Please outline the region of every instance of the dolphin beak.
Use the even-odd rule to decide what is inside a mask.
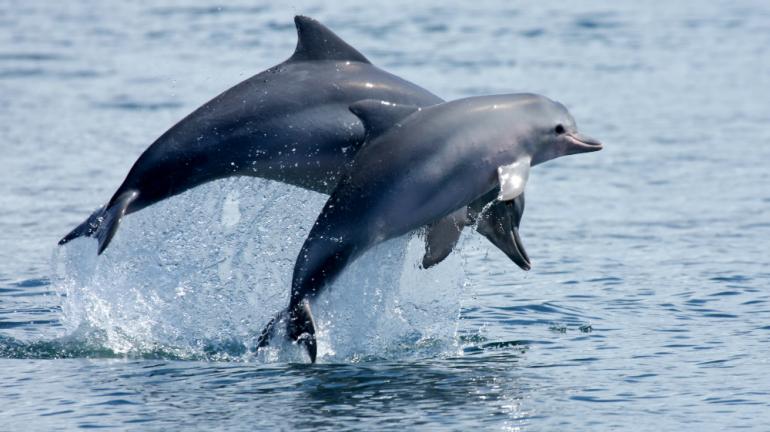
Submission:
[[[483,235],[522,269],[526,271],[531,269],[531,263],[520,238],[518,229],[524,208],[524,196],[523,194],[511,201],[494,201],[483,211],[478,220],[476,230]]]
[[[601,142],[589,136],[576,132],[570,132],[565,134],[567,138],[574,147],[578,148],[582,152],[589,152],[601,150],[603,146]]]

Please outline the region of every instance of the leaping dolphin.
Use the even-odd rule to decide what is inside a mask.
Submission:
[[[364,141],[365,131],[362,122],[347,108],[354,102],[366,99],[381,99],[415,107],[423,107],[442,102],[439,97],[416,85],[384,71],[371,64],[367,58],[319,22],[307,17],[297,16],[295,20],[298,36],[296,50],[289,59],[234,86],[197,109],[158,138],[136,161],[123,182],[106,205],[98,209],[85,221],[60,240],[60,246],[80,236],[96,237],[99,255],[107,248],[117,229],[122,217],[207,182],[231,176],[254,176],[283,182],[327,194],[333,190],[341,175]],[[456,216],[428,227],[425,267],[436,264],[451,252],[463,227],[472,220]],[[491,213],[488,222],[479,224],[480,232],[505,251],[512,241],[509,232],[483,232],[485,226],[501,226]]]
[[[258,342],[258,348],[267,345],[276,323],[286,321],[287,336],[305,346],[312,362],[316,357],[315,326],[309,302],[358,257],[374,245],[409,232],[458,212],[493,191],[497,191],[495,207],[505,213],[508,206],[514,218],[521,215],[513,201],[523,193],[532,166],[561,156],[601,150],[601,143],[577,132],[575,121],[564,106],[543,96],[532,94],[511,94],[468,98],[418,109],[377,101],[362,101],[351,106],[351,111],[360,117],[368,132],[367,141],[356,156],[349,170],[331,194],[302,247],[295,265],[288,309],[266,325]],[[402,118],[393,128],[382,128],[394,116]],[[507,220],[509,225],[518,225],[518,220]]]
[[[443,102],[439,97],[418,86],[375,67],[360,53],[320,23],[308,17],[296,16],[295,20],[298,36],[297,48],[289,59],[236,85],[205,104],[186,117],[161,136],[141,155],[109,202],[61,240],[60,245],[80,236],[92,236],[98,238],[100,254],[108,246],[123,216],[207,182],[231,176],[253,176],[276,180],[327,194],[334,188],[340,175],[363,141],[364,129],[360,121],[347,109],[355,101],[370,98],[382,98],[413,106],[425,106]]]

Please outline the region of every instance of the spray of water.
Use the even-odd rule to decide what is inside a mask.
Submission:
[[[98,258],[94,239],[77,239],[55,256],[56,289],[62,294],[63,323],[67,337],[95,340],[105,348],[119,354],[136,355],[165,352],[174,357],[230,360],[301,361],[304,355],[298,347],[278,342],[255,357],[252,351],[256,337],[270,318],[288,304],[290,280],[296,256],[325,199],[323,195],[265,180],[237,178],[210,183],[126,217],[110,247]],[[371,358],[396,358],[457,352],[455,333],[464,278],[461,259],[457,253],[429,271],[417,267],[424,247],[418,235],[412,234],[380,244],[360,258],[315,301],[320,361],[358,361]]]

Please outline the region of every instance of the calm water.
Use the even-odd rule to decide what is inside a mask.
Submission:
[[[433,430],[588,430],[767,429],[770,422],[770,109],[770,4],[761,1],[663,2],[652,7],[641,2],[469,2],[422,4],[399,2],[293,3],[281,8],[256,2],[133,4],[82,2],[0,2],[0,431],[110,427],[128,430],[420,429]],[[541,92],[568,105],[584,131],[605,141],[603,152],[564,158],[536,168],[531,176],[522,233],[535,267],[525,274],[475,235],[467,235],[452,260],[427,273],[416,269],[419,240],[397,239],[363,257],[319,304],[323,328],[320,365],[306,365],[290,346],[256,358],[246,348],[267,319],[285,300],[288,272],[302,236],[324,198],[255,179],[223,180],[128,217],[108,252],[97,260],[87,240],[58,251],[54,243],[110,196],[140,152],[174,122],[222,90],[288,57],[295,43],[292,15],[305,13],[323,21],[379,65],[448,98],[515,91]]]

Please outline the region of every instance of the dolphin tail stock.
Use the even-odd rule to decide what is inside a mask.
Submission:
[[[286,338],[295,341],[306,349],[311,361],[315,363],[317,353],[316,330],[310,303],[322,290],[332,284],[350,262],[366,249],[367,244],[357,244],[362,241],[361,233],[356,232],[362,227],[353,227],[347,224],[349,207],[334,205],[339,201],[333,193],[316,221],[300,251],[294,269],[289,307],[269,323],[260,337],[260,344],[265,345],[272,334],[276,323],[286,321]]]
[[[128,207],[138,196],[138,191],[130,190],[121,194],[108,205],[101,207],[91,214],[88,218],[60,240],[58,244],[63,245],[76,238],[85,236],[97,238],[98,243],[98,254],[100,254],[106,249],[116,232],[122,217],[124,216]]]

